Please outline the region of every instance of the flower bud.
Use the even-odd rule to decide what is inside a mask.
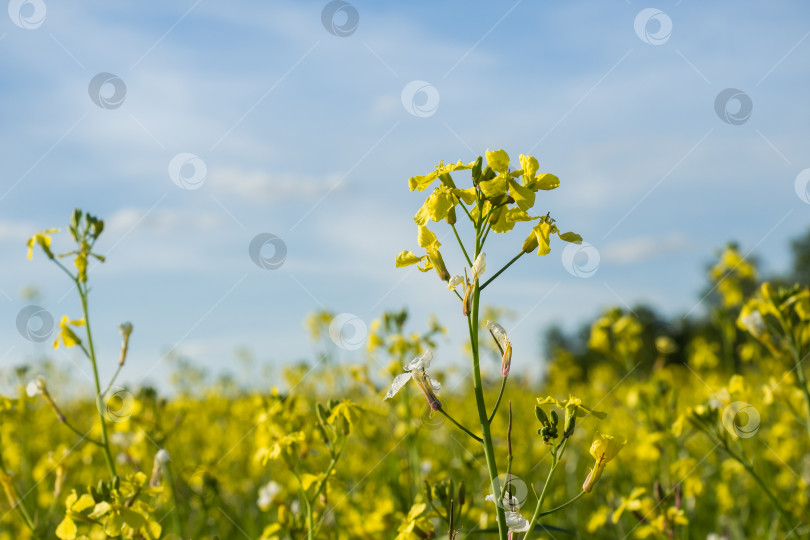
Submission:
[[[163,467],[167,464],[170,459],[169,453],[164,449],[160,449],[156,454],[153,461],[153,466],[152,475],[150,481],[150,487],[155,487],[159,486],[162,480],[162,475]]]
[[[604,467],[598,467],[590,470],[583,485],[583,491],[590,493],[596,483],[601,477]]]
[[[563,435],[566,438],[571,436],[574,430],[576,422],[577,407],[565,407],[566,414]]]
[[[542,408],[537,405],[535,405],[535,415],[537,419],[540,423],[544,425],[549,424],[549,421],[547,416],[543,410]]]
[[[127,341],[133,330],[133,325],[129,322],[124,322],[119,325],[119,330],[122,336]]]
[[[473,165],[471,173],[473,182],[476,185],[479,181],[481,176],[482,170],[482,165],[483,157],[479,156]]]
[[[427,256],[430,261],[435,269],[441,280],[447,282],[451,276],[449,272],[446,267],[440,252],[436,249],[437,250],[429,250]]]
[[[502,359],[501,369],[501,373],[502,377],[507,377],[509,373],[511,365],[512,351],[512,347],[510,342],[507,342]]]
[[[446,223],[451,224],[449,225],[453,225],[457,222],[455,208],[451,208],[448,213],[447,217],[446,218]]]
[[[526,253],[530,253],[539,247],[539,243],[535,234],[533,230],[525,239],[522,245],[522,251]]]

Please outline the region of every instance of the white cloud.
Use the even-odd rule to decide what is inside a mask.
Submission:
[[[36,227],[27,223],[17,222],[4,222],[0,221],[0,241],[12,241],[24,240],[30,237],[37,232]]]
[[[162,235],[187,231],[197,231],[214,230],[223,223],[223,218],[212,213],[188,210],[168,209],[159,209],[150,213],[146,210],[127,207],[117,211],[105,221],[106,228],[112,236],[127,235],[138,228]]]
[[[600,250],[602,258],[606,261],[617,264],[631,264],[654,258],[663,255],[684,250],[688,245],[688,240],[683,234],[673,233],[665,236],[640,236],[609,244]]]
[[[246,170],[235,167],[216,168],[210,172],[208,181],[213,189],[219,193],[235,196],[249,203],[258,204],[269,204],[290,201],[307,201],[316,200],[329,191],[341,188],[340,178],[336,173],[322,177],[296,173],[270,173],[259,170]]]

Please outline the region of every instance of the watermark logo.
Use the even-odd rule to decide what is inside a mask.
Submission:
[[[106,420],[113,422],[123,422],[130,418],[135,408],[135,400],[131,392],[121,387],[112,387],[99,402],[100,411]]]
[[[258,267],[268,270],[275,270],[281,267],[286,260],[287,250],[285,242],[279,237],[270,233],[260,233],[251,240],[248,251],[251,259]]]
[[[363,320],[353,314],[347,313],[341,313],[333,318],[329,327],[329,334],[330,338],[339,348],[351,351],[359,349],[363,347],[367,341],[368,333],[367,326]]]
[[[810,168],[800,171],[795,180],[794,186],[796,194],[804,203],[810,204]]]
[[[423,118],[429,117],[436,113],[439,105],[440,95],[437,89],[428,82],[420,80],[415,80],[408,83],[402,91],[401,96],[402,105],[408,113],[416,117]]]
[[[29,30],[37,29],[44,23],[46,16],[47,9],[43,0],[10,0],[8,7],[8,13],[11,20],[18,27]]]
[[[756,434],[760,426],[760,415],[758,410],[748,403],[740,401],[734,401],[722,411],[722,421],[723,425],[728,432],[739,438],[751,438]]]
[[[18,314],[16,318],[16,323],[17,329],[21,336],[26,339],[33,342],[43,342],[49,339],[54,329],[54,317],[45,309],[36,305],[29,305],[22,309]]]
[[[733,88],[727,88],[719,93],[716,98],[714,104],[715,111],[718,117],[726,123],[733,125],[741,125],[748,121],[752,113],[753,105],[751,98],[741,90]]]
[[[88,88],[88,93],[91,100],[99,107],[105,109],[117,109],[124,103],[127,91],[126,85],[121,78],[111,73],[103,72],[93,77],[90,82]]]
[[[562,251],[562,263],[564,267],[571,275],[581,278],[589,278],[593,276],[598,269],[601,260],[599,252],[594,246],[587,242],[583,241],[580,245],[568,243]]]
[[[634,23],[635,32],[642,41],[648,44],[657,46],[662,45],[667,42],[671,35],[673,26],[671,18],[664,12],[655,8],[646,8],[637,14]]]
[[[170,179],[179,187],[186,190],[195,190],[200,188],[204,184],[207,174],[207,167],[204,161],[197,155],[185,152],[176,155],[169,163],[168,172]]]
[[[321,18],[324,28],[330,33],[338,37],[346,37],[350,36],[357,30],[359,23],[359,14],[356,8],[351,4],[342,0],[335,0],[327,4],[322,11]]]

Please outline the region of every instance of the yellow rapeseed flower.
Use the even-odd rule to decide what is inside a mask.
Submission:
[[[595,483],[599,480],[607,463],[614,458],[626,443],[626,439],[617,439],[610,435],[597,433],[589,451],[596,461],[594,468],[589,473],[583,485],[584,492],[591,492]]]

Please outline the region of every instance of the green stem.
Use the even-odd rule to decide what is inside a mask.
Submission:
[[[316,501],[318,497],[326,488],[329,478],[343,451],[347,438],[344,436],[337,452],[333,454],[329,465],[324,475],[324,478],[319,485],[312,498],[312,505]],[[313,532],[313,536],[316,538],[324,519],[321,519],[315,531]],[[324,514],[325,516],[326,509],[324,509]]]
[[[317,498],[325,488],[328,480],[342,453],[346,443],[347,438],[343,437],[338,451],[334,454],[326,471],[324,474],[324,478],[315,492],[312,498],[314,502]]]
[[[792,530],[791,517],[783,507],[779,501],[767,485],[755,471],[752,465],[747,462],[743,457],[736,453],[729,447],[727,442],[720,440],[721,443],[728,454],[734,459],[740,463],[759,485],[763,491],[773,503],[788,530]]]
[[[807,411],[807,418],[805,424],[808,431],[808,435],[810,436],[810,389],[808,386],[806,376],[802,364],[804,359],[800,359],[798,350],[794,349],[794,357],[795,367],[797,374],[797,380],[805,398],[805,403]]]
[[[491,225],[487,224],[486,229],[481,239],[480,246],[482,249],[484,244],[485,243],[489,233],[492,229]]]
[[[481,291],[491,282],[496,278],[510,266],[526,253],[525,251],[522,251],[518,254],[504,266],[499,270],[490,278],[480,286]]]
[[[492,493],[500,493],[500,487],[498,477],[498,472],[485,402],[479,363],[479,349],[478,336],[479,318],[480,288],[477,281],[471,286],[475,287],[473,291],[472,308],[470,318],[470,333],[473,362],[474,390],[479,419],[482,431],[482,441],[488,470],[493,490]],[[507,540],[507,530],[504,510],[501,505],[496,505],[496,511],[500,540]],[[476,231],[476,245],[479,246],[480,234],[480,224]],[[478,257],[479,253],[477,249],[474,256]]]
[[[484,441],[479,437],[472,433],[472,432],[457,421],[449,414],[442,408],[437,409],[441,413],[460,429],[472,438],[481,444]]]
[[[458,204],[464,211],[472,223],[474,221],[469,211],[465,205],[460,199]]]
[[[451,224],[452,229],[464,255],[468,265],[471,267],[473,263],[469,256],[463,243],[461,240],[456,228],[455,224]]]
[[[102,394],[104,396],[106,396],[112,388],[114,383],[115,382],[123,367],[123,364],[119,364],[113,376]]]
[[[570,500],[564,503],[559,506],[548,511],[542,512],[538,515],[538,518],[546,516],[554,513],[564,508],[573,503],[586,494],[585,490],[580,492],[580,493]]]
[[[34,538],[39,539],[34,523],[25,505],[16,488],[13,484],[9,474],[6,469],[2,454],[3,445],[0,440],[0,474],[3,474],[8,485],[4,486],[9,490],[8,494],[9,502],[13,509],[16,509],[22,519],[31,532]],[[3,434],[0,431],[0,436]]]
[[[561,461],[557,457],[556,450],[552,455],[552,464],[542,491],[539,498],[535,511],[530,522],[529,528],[522,540],[528,540],[528,539],[533,531],[535,525],[540,516],[542,505],[546,496],[553,477],[557,467]],[[563,446],[565,443],[565,439],[562,444]]]
[[[506,490],[511,479],[511,476],[513,457],[511,441],[512,419],[512,413],[511,402],[510,400],[509,408],[509,412],[507,430],[507,459],[506,478],[506,482],[500,492],[498,500],[502,502],[506,494]],[[508,499],[510,507],[511,505],[511,493]]]
[[[88,310],[87,292],[86,284],[84,288],[78,280],[75,280],[80,296],[88,343],[87,344],[90,359],[93,371],[96,394],[96,399],[97,409],[101,430],[101,436],[102,448],[109,471],[113,479],[117,478],[114,462],[111,453],[108,440],[106,423],[103,412],[103,397],[101,390],[95,353]]]
[[[487,421],[491,424],[493,420],[501,402],[504,392],[507,380],[507,376],[502,378],[502,383],[500,388],[499,393],[492,411]]]
[[[303,485],[299,475],[296,472],[296,477],[298,481],[299,485],[299,495],[304,501],[306,509],[307,529],[307,538],[310,540],[314,540],[315,536],[314,531],[314,522],[313,515],[312,506],[309,500],[303,487]]]

